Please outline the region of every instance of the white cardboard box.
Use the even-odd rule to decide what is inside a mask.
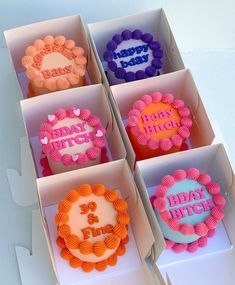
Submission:
[[[110,105],[107,94],[102,84],[100,84],[83,87],[70,89],[51,93],[46,96],[37,96],[29,99],[21,100],[21,106],[25,128],[31,147],[35,164],[35,166],[38,177],[42,177],[42,167],[40,166],[41,150],[41,145],[38,139],[38,135],[40,124],[44,121],[48,114],[52,113],[60,108],[67,108],[71,106],[76,106],[80,108],[87,108],[95,115],[99,117],[103,126],[106,127],[106,145],[107,151],[110,161],[121,159],[126,157],[126,152],[118,127]]]
[[[20,27],[15,28],[4,32],[6,42],[19,84],[23,98],[27,98],[28,86],[28,80],[25,75],[25,70],[21,63],[21,59],[24,55],[25,50],[27,46],[31,45],[36,39],[45,37],[47,35],[64,35],[67,39],[71,39],[75,41],[77,45],[83,47],[85,52],[85,55],[87,59],[87,77],[88,81],[92,84],[96,84],[101,83],[101,75],[95,58],[94,53],[91,47],[81,16],[77,15],[74,16],[64,17],[36,23]]]
[[[194,149],[178,153],[150,159],[137,162],[135,177],[136,182],[156,240],[154,252],[155,252],[155,261],[159,267],[163,275],[167,272],[171,278],[172,284],[176,285],[221,284],[231,285],[234,284],[235,274],[234,270],[235,262],[235,251],[234,247],[235,239],[234,221],[235,217],[235,190],[234,175],[225,150],[222,144],[218,144]],[[156,218],[149,200],[153,187],[159,184],[161,177],[171,173],[175,170],[180,168],[186,169],[190,167],[195,167],[210,175],[213,181],[217,182],[221,187],[222,193],[226,200],[225,209],[225,217],[214,237],[208,240],[207,247],[199,249],[195,254],[183,253],[177,255],[170,251],[163,251],[164,245],[163,237]]]
[[[55,273],[59,284],[63,285],[72,284],[95,284],[93,285],[104,284],[130,284],[141,285],[166,284],[155,266],[155,274],[150,271],[145,259],[149,256],[154,239],[143,205],[138,192],[135,186],[134,181],[127,163],[124,159],[113,162],[60,174],[53,176],[41,178],[37,179],[37,185],[43,225]],[[108,188],[114,188],[118,189],[122,198],[126,200],[128,204],[128,210],[131,220],[129,229],[130,241],[127,245],[127,251],[125,255],[119,258],[116,266],[108,269],[100,273],[93,271],[89,273],[85,273],[80,269],[73,269],[69,267],[66,261],[62,260],[55,245],[55,234],[56,228],[53,221],[56,204],[65,196],[68,190],[74,187],[77,187],[83,183],[93,184],[102,183]]]
[[[131,167],[133,168],[135,163],[135,154],[125,129],[125,120],[127,119],[128,113],[131,109],[134,102],[139,99],[143,95],[150,94],[156,91],[159,91],[163,93],[169,92],[173,94],[175,98],[182,99],[190,110],[193,123],[192,127],[190,129],[190,144],[192,148],[200,147],[211,144],[214,137],[214,133],[201,99],[190,71],[186,69],[163,75],[143,80],[111,86],[111,90],[114,100],[114,109],[119,126],[127,151],[127,159]]]

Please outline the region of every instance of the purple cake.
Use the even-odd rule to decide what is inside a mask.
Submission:
[[[161,73],[162,62],[161,60],[163,53],[161,46],[159,42],[153,39],[153,36],[149,33],[144,33],[138,29],[131,31],[126,29],[119,34],[115,34],[112,38],[106,45],[106,49],[103,55],[104,60],[107,62],[107,76],[110,84],[117,84],[146,78],[158,75]]]

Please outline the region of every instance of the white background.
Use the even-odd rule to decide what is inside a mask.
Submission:
[[[235,0],[190,0],[165,0],[160,1],[154,0],[73,0],[59,1],[52,0],[36,1],[0,0],[0,84],[1,88],[0,95],[1,102],[0,107],[0,189],[1,193],[0,204],[0,221],[1,231],[0,254],[0,285],[11,284],[20,284],[20,280],[17,265],[14,246],[19,245],[31,249],[31,211],[38,206],[21,207],[15,204],[11,196],[5,169],[10,168],[20,169],[19,139],[24,133],[19,104],[19,91],[7,51],[2,31],[21,25],[62,16],[81,14],[86,23],[117,17],[157,8],[164,8],[177,43],[182,54],[185,66],[191,69],[203,101],[207,110],[210,119],[218,122],[228,147],[229,156],[234,167],[235,165],[235,113],[234,109],[235,101],[235,5]]]

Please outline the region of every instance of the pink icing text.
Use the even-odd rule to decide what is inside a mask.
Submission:
[[[56,68],[49,70],[45,70],[41,71],[44,78],[45,79],[52,78],[50,77],[55,77],[70,73],[72,72],[72,65],[68,65],[68,66]]]

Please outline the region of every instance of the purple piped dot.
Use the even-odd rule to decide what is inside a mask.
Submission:
[[[160,49],[161,46],[159,42],[157,41],[153,41],[150,43],[149,44],[150,49],[154,50],[159,49]]]
[[[136,73],[136,78],[137,80],[144,79],[147,77],[145,71],[141,70],[138,70]]]
[[[115,41],[112,41],[108,42],[106,46],[107,48],[108,49],[112,51],[114,51],[117,47],[117,43]]]
[[[133,31],[132,34],[132,38],[138,40],[136,39],[141,39],[142,34],[143,34],[141,30],[137,29]]]
[[[153,52],[153,56],[157,58],[162,58],[163,54],[163,50],[159,49],[160,50],[154,50]]]
[[[106,51],[105,52],[103,56],[104,60],[108,62],[112,61],[113,57],[114,56],[112,51],[108,50]]]
[[[117,66],[116,62],[112,61],[108,63],[108,67],[111,71],[115,72],[117,68]]]
[[[150,77],[154,76],[156,72],[156,68],[152,66],[148,66],[145,70],[146,73],[148,77]]]
[[[144,33],[146,34],[143,34],[141,38],[144,42],[148,43],[152,41],[153,40],[153,36],[149,33]]]
[[[126,75],[126,71],[122,68],[117,68],[115,72],[115,76],[119,79],[124,79],[125,73]]]
[[[152,60],[151,64],[158,69],[160,69],[162,66],[161,60],[157,58],[156,58]]]
[[[113,41],[117,43],[118,46],[123,40],[122,36],[119,34],[115,34],[112,38]]]
[[[123,40],[128,40],[132,38],[132,32],[131,31],[126,29],[126,31],[125,29],[122,33]]]
[[[131,72],[128,72],[126,73],[124,79],[125,77],[126,82],[128,82],[136,80],[136,76],[135,73],[130,71]]]

